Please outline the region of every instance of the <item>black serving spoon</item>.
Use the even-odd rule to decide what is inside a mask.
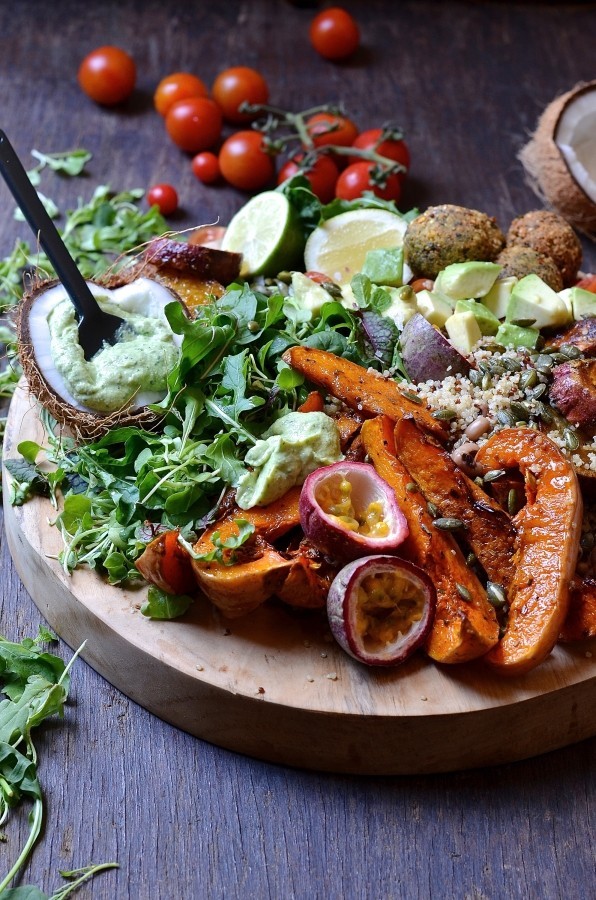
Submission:
[[[53,266],[77,312],[79,341],[87,361],[106,343],[111,344],[116,341],[116,333],[125,322],[119,317],[106,313],[101,309],[51,220],[13,147],[4,132],[0,129],[0,172],[28,223]]]

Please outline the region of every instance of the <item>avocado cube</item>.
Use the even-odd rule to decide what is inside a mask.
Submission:
[[[569,300],[571,304],[573,319],[577,321],[596,316],[596,294],[579,287],[575,286],[569,289]]]
[[[451,303],[445,298],[436,292],[423,289],[416,294],[417,309],[429,322],[439,328],[443,328],[447,319],[452,315],[453,309]]]
[[[485,296],[494,284],[502,267],[496,263],[480,261],[468,261],[449,265],[439,273],[435,282],[435,289],[441,291],[454,300],[470,299]]]
[[[483,335],[487,335],[494,336],[499,328],[499,321],[493,313],[480,302],[473,300],[460,300],[455,303],[455,313],[470,311],[468,312],[472,312],[476,319]]]
[[[500,326],[495,336],[495,341],[502,346],[515,348],[524,347],[531,349],[536,349],[540,338],[540,333],[537,329],[530,327],[522,327],[504,321]]]
[[[368,251],[362,267],[362,274],[366,275],[374,284],[397,287],[403,284],[403,250],[400,246],[395,248],[381,248]]]
[[[531,322],[535,328],[555,327],[567,324],[570,319],[568,309],[563,299],[537,275],[531,274],[519,280],[513,287],[507,308],[506,321],[512,323],[524,321]]]
[[[457,312],[456,310],[446,321],[444,326],[450,341],[457,350],[465,355],[469,354],[481,339],[482,335],[478,322],[474,314],[469,311]]]
[[[518,280],[516,276],[506,276],[496,280],[490,290],[482,299],[482,303],[499,319],[504,319],[506,315],[508,303],[514,286]]]

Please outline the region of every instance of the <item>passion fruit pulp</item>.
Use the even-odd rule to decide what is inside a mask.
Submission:
[[[329,590],[327,608],[330,627],[335,639],[346,652],[363,664],[379,666],[393,666],[402,663],[423,644],[431,627],[436,605],[435,589],[427,575],[415,565],[393,556],[371,556],[350,562],[338,573]]]
[[[408,526],[404,515],[398,505],[393,491],[370,464],[345,460],[319,469],[309,475],[305,481],[301,493],[299,507],[301,524],[306,537],[324,553],[333,559],[347,561],[374,553],[385,553],[395,551],[408,535]]]

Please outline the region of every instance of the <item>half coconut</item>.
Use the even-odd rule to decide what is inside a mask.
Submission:
[[[551,102],[543,112],[531,140],[522,148],[519,157],[533,189],[545,204],[549,205],[580,231],[591,237],[596,238],[596,80],[577,85]]]
[[[129,399],[118,408],[107,412],[98,410],[77,400],[66,379],[57,369],[51,350],[51,338],[48,318],[52,310],[67,297],[64,287],[58,281],[43,281],[35,285],[25,296],[18,309],[16,324],[20,359],[30,392],[51,414],[60,424],[67,427],[79,441],[94,441],[116,426],[133,425],[144,428],[155,427],[161,416],[148,407],[164,399],[166,391],[146,391],[139,386],[131,391]],[[164,307],[173,302],[181,302],[179,297],[168,287],[152,279],[135,276],[134,270],[103,281],[87,282],[94,296],[106,298],[125,315],[127,312],[161,320],[167,323]],[[172,340],[176,347],[180,346],[183,337],[172,333]]]

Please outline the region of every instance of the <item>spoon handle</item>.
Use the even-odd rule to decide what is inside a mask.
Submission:
[[[0,172],[30,227],[37,236],[40,244],[47,255],[80,317],[97,315],[97,304],[90,290],[42,203],[21,162],[4,131],[0,130]]]

